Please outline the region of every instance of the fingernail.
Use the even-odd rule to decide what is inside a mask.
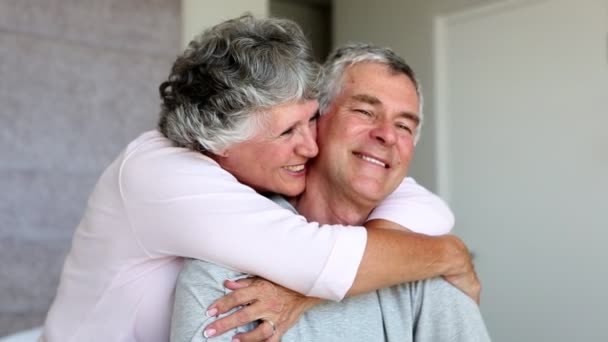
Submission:
[[[216,333],[216,330],[211,328],[210,329],[206,329],[203,333],[204,337],[207,338],[213,337]]]
[[[234,338],[230,341],[233,342],[240,342],[240,339],[236,338]]]
[[[216,308],[211,308],[213,309],[209,309],[206,313],[207,317],[213,317],[217,315],[218,309]]]

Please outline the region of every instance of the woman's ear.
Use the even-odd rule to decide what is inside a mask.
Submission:
[[[219,151],[215,154],[219,157],[224,158],[228,157],[230,150],[229,148],[225,148]]]
[[[220,150],[219,150],[215,153],[210,155],[210,157],[218,162],[225,159],[230,155],[231,149],[229,148],[224,148]]]
[[[228,149],[223,149],[215,153],[205,153],[206,156],[212,159],[218,163],[218,164],[223,165],[223,161],[225,160],[228,155]]]

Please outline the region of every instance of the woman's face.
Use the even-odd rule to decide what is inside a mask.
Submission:
[[[222,156],[217,158],[218,163],[225,169],[233,174],[239,181],[252,187],[259,192],[272,192],[290,196],[299,195],[304,189],[307,169],[306,164],[308,160],[316,156],[318,152],[316,141],[316,127],[318,104],[317,100],[309,100],[284,104],[271,108],[265,124],[259,130],[254,137],[246,141],[235,145],[225,150]]]

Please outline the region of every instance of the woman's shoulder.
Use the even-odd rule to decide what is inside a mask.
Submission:
[[[219,169],[219,165],[212,159],[198,152],[182,147],[177,146],[170,140],[156,130],[152,130],[143,133],[129,144],[125,150],[122,162],[122,169],[136,169],[143,168],[148,172],[153,172],[157,170],[167,171],[172,170],[176,171],[182,168],[196,169],[200,170],[208,168],[211,170]]]
[[[192,190],[197,188],[210,189],[226,182],[236,182],[235,178],[229,173],[221,168],[214,160],[198,152],[177,146],[156,130],[143,133],[129,144],[124,152],[119,165],[119,183],[125,194],[137,194],[154,198],[178,191],[183,188],[188,188]]]

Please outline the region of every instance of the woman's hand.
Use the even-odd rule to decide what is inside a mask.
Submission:
[[[223,285],[234,291],[212,303],[207,312],[208,316],[215,316],[225,313],[238,306],[245,306],[237,311],[210,324],[205,330],[207,337],[217,336],[229,330],[259,320],[263,321],[253,330],[248,332],[235,335],[234,338],[241,342],[260,341],[278,342],[288,329],[293,326],[304,312],[320,302],[320,299],[307,297],[264,279],[255,277],[233,281],[227,280]]]
[[[472,256],[464,243],[458,238],[452,235],[448,235],[447,238],[450,238],[456,248],[451,249],[454,255],[449,257],[450,260],[456,261],[460,260],[462,262],[457,262],[450,272],[443,275],[444,279],[446,280],[469,296],[479,305],[480,301],[481,284],[474,267]]]

